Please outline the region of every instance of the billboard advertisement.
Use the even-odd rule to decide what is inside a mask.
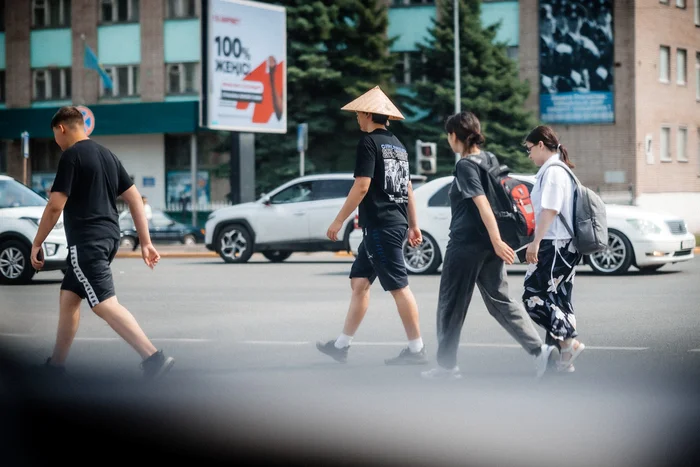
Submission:
[[[286,11],[284,7],[242,0],[205,0],[202,14],[202,88],[200,108],[200,126],[219,130],[261,133],[287,133],[286,101],[287,97],[286,69],[287,65],[286,46]]]
[[[540,107],[540,117],[543,122],[566,124],[614,123],[614,91],[613,87],[614,61],[613,0],[539,0],[539,35]]]

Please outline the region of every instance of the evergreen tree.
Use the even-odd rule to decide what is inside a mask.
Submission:
[[[353,170],[357,142],[360,135],[354,114],[340,110],[343,105],[376,85],[381,85],[387,92],[394,63],[388,53],[390,42],[386,35],[388,23],[388,10],[383,0],[284,0],[267,2],[284,5],[287,9],[287,29],[288,45],[287,84],[288,88],[287,107],[288,133],[284,135],[260,134],[256,135],[256,175],[258,192],[266,191],[298,175],[299,162],[296,147],[296,129],[298,123],[308,123],[309,145],[306,155],[305,173],[318,173]]]
[[[494,153],[500,161],[517,171],[534,169],[521,146],[522,140],[536,124],[533,114],[525,109],[524,103],[529,93],[529,85],[519,80],[516,63],[508,57],[505,44],[494,43],[499,24],[483,28],[480,20],[481,0],[461,0],[459,5],[461,82],[461,109],[471,111],[480,119],[486,140],[485,149]],[[426,77],[414,84],[415,95],[404,102],[430,113],[415,122],[404,124],[412,137],[426,141],[438,142],[438,173],[444,175],[452,172],[454,164],[454,155],[449,146],[444,130],[445,119],[454,112],[454,12],[452,0],[437,0],[438,13],[429,32],[427,43],[416,45],[425,58],[416,75]]]

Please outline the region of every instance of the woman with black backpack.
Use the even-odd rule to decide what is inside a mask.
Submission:
[[[570,231],[573,231],[574,199],[574,182],[569,170],[575,167],[569,159],[566,148],[562,146],[553,130],[546,126],[537,126],[525,139],[524,145],[531,160],[540,167],[531,195],[531,199],[535,210],[536,226],[534,239],[527,248],[526,259],[529,264],[525,279],[523,301],[530,316],[537,324],[546,330],[546,343],[558,347],[561,354],[556,366],[559,371],[574,372],[573,362],[585,348],[584,344],[575,339],[578,335],[572,302],[572,296],[576,265],[580,262],[582,256],[576,247]]]
[[[505,264],[512,264],[515,257],[513,249],[503,241],[488,195],[493,198],[488,181],[488,169],[497,166],[498,162],[493,155],[481,151],[480,147],[484,142],[478,118],[470,112],[463,112],[450,117],[445,124],[451,149],[463,156],[455,166],[454,178],[449,193],[452,215],[449,240],[442,269],[437,316],[438,350],[437,355],[438,367],[422,373],[423,377],[429,379],[457,379],[461,377],[457,363],[457,353],[462,328],[475,286],[479,289],[489,312],[514,339],[530,354],[536,357],[537,376],[541,377],[546,370],[549,356],[555,347],[544,345],[532,322],[521,304],[509,298]]]

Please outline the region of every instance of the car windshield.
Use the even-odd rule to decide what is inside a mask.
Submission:
[[[0,180],[0,209],[5,208],[27,207],[40,206],[46,206],[47,200],[24,185],[14,180]]]

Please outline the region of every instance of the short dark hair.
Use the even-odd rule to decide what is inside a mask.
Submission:
[[[57,111],[54,115],[51,121],[51,129],[55,128],[62,124],[64,125],[71,126],[82,125],[84,121],[84,118],[81,112],[74,106],[64,106]]]
[[[372,114],[372,121],[375,123],[383,125],[387,125],[389,118],[387,115],[376,114]]]

